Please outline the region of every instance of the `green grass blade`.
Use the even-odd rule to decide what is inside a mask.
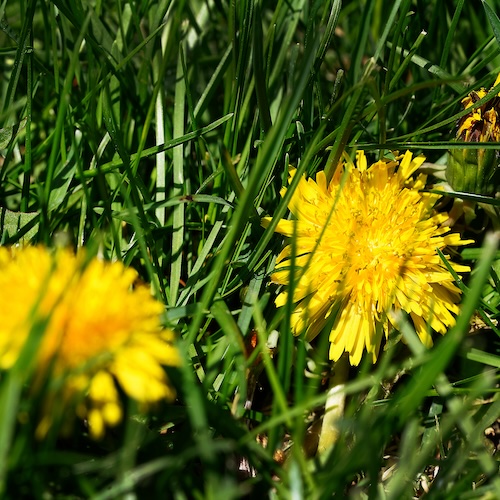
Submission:
[[[498,44],[500,45],[500,20],[494,11],[491,7],[485,0],[481,0],[487,17],[491,27],[492,27],[493,32]]]
[[[184,231],[184,204],[178,204],[173,208],[172,237],[172,256],[170,272],[170,296],[169,294],[170,305],[176,304],[178,296],[179,286],[182,271],[183,257]],[[184,135],[186,84],[186,76],[184,73],[182,65],[182,54],[183,46],[181,42],[179,49],[177,65],[173,124],[173,132],[175,138]],[[184,150],[182,143],[173,149],[173,174],[172,194],[175,196],[180,196],[184,194]]]

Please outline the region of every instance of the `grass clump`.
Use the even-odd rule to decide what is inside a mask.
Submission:
[[[50,390],[50,379],[33,395],[27,352],[34,356],[46,325],[34,323],[20,364],[2,369],[0,383],[0,496],[7,498],[105,498],[160,496],[176,498],[250,498],[264,495],[279,498],[413,498],[424,494],[436,498],[500,497],[498,474],[498,306],[500,301],[498,271],[498,201],[487,193],[457,193],[445,185],[448,149],[477,148],[476,144],[456,144],[456,121],[468,113],[460,104],[472,89],[491,88],[500,69],[500,22],[486,1],[481,8],[464,1],[280,1],[84,2],[77,0],[46,2],[1,2],[0,233],[2,246],[35,244],[76,249],[133,267],[165,308],[162,323],[176,332],[182,364],[167,371],[178,397],[145,411],[122,393],[124,419],[100,440],[91,439],[85,418],[66,436],[54,431],[45,439],[35,438],[36,414]],[[449,191],[435,210],[450,212],[466,199],[474,216],[457,217],[453,228],[475,243],[454,252],[451,259],[473,269],[459,277],[441,252],[442,268],[453,274],[463,298],[456,322],[431,350],[422,347],[411,321],[404,316],[383,346],[376,365],[365,355],[358,367],[347,367],[339,382],[327,352],[333,317],[313,340],[291,335],[293,300],[276,308],[277,287],[270,280],[285,242],[273,232],[280,220],[288,218],[288,204],[302,174],[313,176],[321,170],[331,180],[342,157],[362,149],[373,162],[407,150],[428,157],[420,171],[428,175],[427,191]],[[338,436],[323,454],[316,452],[331,379],[338,381],[344,407],[336,422]],[[290,287],[298,287],[301,249],[291,237]],[[279,192],[287,183],[290,164],[298,170],[283,198]],[[496,143],[481,143],[481,149],[496,149]],[[267,229],[260,224],[264,215],[271,218]],[[483,102],[499,99],[492,90]]]

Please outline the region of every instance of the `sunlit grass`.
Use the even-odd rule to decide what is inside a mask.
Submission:
[[[0,495],[9,498],[115,498],[126,495],[181,498],[300,497],[410,498],[428,492],[436,498],[500,497],[496,451],[499,444],[498,370],[500,361],[497,321],[500,301],[497,239],[490,231],[498,223],[497,200],[475,193],[462,196],[476,205],[476,217],[467,227],[461,219],[454,228],[477,242],[452,256],[474,270],[462,281],[463,305],[455,326],[430,350],[423,349],[410,322],[402,320],[401,331],[390,335],[375,366],[365,355],[359,367],[349,369],[344,386],[346,404],[335,445],[320,456],[316,450],[332,367],[328,357],[328,327],[311,343],[290,334],[291,302],[278,309],[273,302],[279,290],[269,281],[284,243],[272,224],[264,230],[260,218],[285,219],[296,182],[282,198],[279,191],[287,182],[289,164],[310,176],[323,169],[331,176],[342,153],[364,148],[372,161],[395,150],[426,154],[429,190],[442,192],[448,148],[453,147],[457,120],[466,113],[459,104],[472,88],[491,88],[500,68],[500,24],[491,8],[462,0],[321,2],[187,1],[81,3],[76,1],[14,2],[0,4],[0,130],[0,236],[2,245],[41,243],[51,246],[87,247],[93,254],[134,267],[166,309],[162,321],[176,332],[184,364],[167,372],[177,391],[177,401],[158,405],[146,415],[124,398],[126,417],[121,425],[97,442],[89,438],[85,420],[67,437],[36,440],[32,418],[45,393],[32,396],[21,367],[0,374]],[[453,193],[437,209],[448,211],[461,194]],[[43,324],[32,327],[42,335]]]

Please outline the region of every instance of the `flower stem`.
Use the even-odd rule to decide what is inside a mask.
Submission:
[[[335,363],[333,374],[330,380],[327,399],[325,405],[325,412],[320,433],[318,447],[318,453],[323,454],[331,449],[338,439],[339,431],[338,423],[344,413],[345,403],[345,396],[344,385],[347,380],[349,371],[349,364],[347,354],[345,354]]]

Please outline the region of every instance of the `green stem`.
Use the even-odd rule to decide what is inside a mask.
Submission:
[[[337,441],[339,433],[338,423],[344,414],[346,395],[344,389],[344,385],[348,378],[349,368],[348,356],[345,354],[334,364],[334,371],[330,380],[327,399],[325,405],[325,412],[320,433],[318,447],[318,453],[321,455],[330,450]]]

